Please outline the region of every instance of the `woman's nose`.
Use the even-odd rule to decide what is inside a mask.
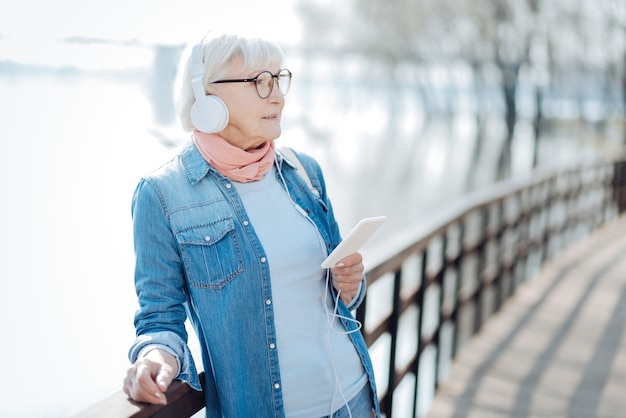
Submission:
[[[275,102],[282,102],[284,101],[284,97],[280,89],[276,80],[274,80],[273,87],[270,96],[268,97],[270,101]]]

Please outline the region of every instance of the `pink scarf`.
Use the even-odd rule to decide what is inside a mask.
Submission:
[[[274,160],[274,141],[272,140],[265,142],[262,147],[251,150],[244,150],[232,145],[219,135],[215,134],[209,134],[194,130],[192,135],[193,141],[204,159],[222,174],[232,180],[240,182],[247,182],[259,180],[268,172],[272,165]]]

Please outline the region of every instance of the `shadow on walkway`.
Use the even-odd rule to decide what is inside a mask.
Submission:
[[[428,418],[555,417],[591,418],[596,417],[626,417],[626,217],[622,217],[600,229],[587,239],[571,247],[543,267],[539,274],[525,284],[457,355],[448,381],[439,388]]]

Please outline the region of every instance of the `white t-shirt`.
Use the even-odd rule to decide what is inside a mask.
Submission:
[[[326,291],[326,271],[319,266],[326,256],[325,244],[313,222],[298,211],[281,183],[276,180],[276,168],[274,167],[261,180],[247,183],[234,182],[255,232],[261,241],[269,263],[277,339],[277,346],[285,411],[288,417],[318,417],[328,415],[340,408],[360,391],[368,380],[357,352],[338,319],[332,320],[332,329],[329,329],[334,308],[333,295]]]

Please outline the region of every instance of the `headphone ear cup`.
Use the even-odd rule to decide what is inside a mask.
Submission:
[[[216,96],[212,95],[207,95],[194,103],[191,108],[190,113],[190,118],[192,123],[197,130],[206,133],[216,133],[221,131],[227,126],[229,118],[229,112],[227,107],[223,100]]]

